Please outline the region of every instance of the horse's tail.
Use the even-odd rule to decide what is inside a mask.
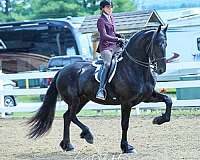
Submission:
[[[56,86],[56,80],[58,76],[59,72],[58,72],[53,79],[48,89],[46,94],[42,105],[38,111],[28,122],[29,125],[30,123],[30,131],[28,135],[29,138],[37,138],[44,135],[51,127],[54,119],[56,104],[58,93]]]

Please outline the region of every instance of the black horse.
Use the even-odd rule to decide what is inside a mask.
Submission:
[[[121,148],[123,153],[129,153],[133,152],[134,148],[128,144],[127,137],[127,133],[129,125],[129,120],[131,108],[141,102],[165,102],[166,106],[166,110],[165,113],[158,117],[154,118],[153,123],[161,125],[160,124],[170,121],[172,102],[168,96],[160,94],[154,90],[156,82],[152,73],[154,72],[161,74],[166,71],[166,52],[167,40],[166,36],[167,26],[162,30],[160,25],[157,30],[144,30],[137,33],[130,39],[122,53],[123,59],[119,62],[114,76],[111,82],[107,84],[106,88],[107,92],[107,96],[106,100],[96,99],[96,95],[99,85],[94,76],[95,68],[91,62],[84,61],[82,62],[78,62],[69,66],[65,67],[56,74],[50,86],[47,91],[44,101],[41,107],[34,117],[28,122],[31,126],[29,137],[32,138],[36,138],[42,136],[51,128],[54,117],[55,109],[56,107],[57,95],[60,94],[62,98],[68,105],[68,109],[64,114],[64,132],[63,139],[60,144],[61,148],[66,151],[74,150],[74,148],[70,141],[70,123],[72,122],[81,128],[82,132],[80,136],[85,139],[88,143],[93,143],[93,136],[86,125],[79,121],[76,115],[80,112],[87,102],[91,101],[107,105],[121,105],[121,125],[122,129]]]

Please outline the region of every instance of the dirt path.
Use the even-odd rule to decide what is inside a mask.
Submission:
[[[141,117],[131,117],[129,133],[129,143],[135,146],[138,153],[135,155],[132,154],[128,155],[121,155],[121,151],[119,145],[121,135],[120,118],[104,118],[80,118],[82,122],[83,122],[89,126],[94,135],[95,141],[94,145],[89,145],[83,140],[79,138],[80,130],[73,124],[71,128],[71,139],[76,148],[74,152],[63,152],[59,146],[62,137],[63,129],[63,119],[57,119],[54,121],[52,130],[48,135],[38,140],[28,140],[25,135],[27,134],[27,126],[24,126],[26,119],[0,119],[0,159],[3,160],[73,160],[71,159],[84,160],[124,160],[128,159],[133,160],[178,160],[182,159],[187,160],[199,160],[200,156],[200,117],[181,117],[177,118],[173,117],[171,122],[160,126],[151,124],[152,118],[148,117],[143,118]]]

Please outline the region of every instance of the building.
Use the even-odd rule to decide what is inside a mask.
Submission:
[[[200,36],[200,9],[198,8],[194,8],[192,9],[183,9],[173,10],[159,11],[159,15],[161,15],[161,16],[169,26],[168,28],[167,39],[168,37],[167,44],[168,42],[167,51],[167,57],[170,57],[173,52],[180,54],[179,62],[185,62],[200,61],[200,57],[199,56],[200,52],[198,49],[197,44],[197,40]]]

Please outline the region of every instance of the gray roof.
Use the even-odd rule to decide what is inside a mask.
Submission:
[[[177,18],[169,19],[167,23],[171,26],[169,27],[189,27],[198,26],[199,28],[200,24],[200,14],[193,14],[195,15],[190,15],[184,16]]]
[[[114,18],[115,16],[116,30],[119,32],[124,32],[128,33],[135,32],[139,30],[143,29],[146,27],[154,27],[159,25],[160,24],[164,25],[164,23],[159,16],[155,10],[152,10],[148,11],[141,11],[127,12],[117,13],[113,13]],[[100,15],[96,15],[92,16],[86,16],[80,28],[79,29],[80,32],[85,33],[94,33],[98,32],[97,29],[96,22],[97,24],[97,19],[98,19]]]

